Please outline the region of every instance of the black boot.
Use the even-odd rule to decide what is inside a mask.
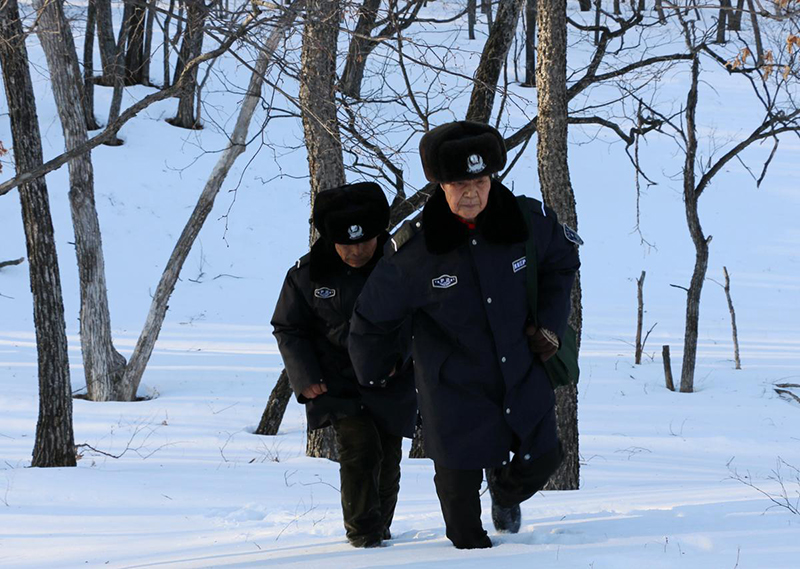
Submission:
[[[519,503],[506,508],[498,503],[493,488],[497,482],[497,469],[486,469],[486,475],[487,483],[492,501],[492,520],[496,530],[501,533],[518,533],[521,525],[521,511]]]

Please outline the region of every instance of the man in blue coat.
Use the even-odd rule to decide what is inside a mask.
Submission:
[[[322,191],[315,200],[313,221],[320,235],[308,254],[300,259],[288,272],[272,319],[272,325],[290,382],[299,402],[305,404],[309,429],[317,429],[332,424],[335,430],[340,465],[341,499],[347,538],[354,547],[375,547],[391,537],[390,531],[399,489],[402,436],[412,436],[416,415],[416,401],[411,370],[402,368],[408,340],[403,336],[398,338],[396,380],[386,388],[365,388],[358,384],[347,350],[350,319],[355,302],[370,274],[383,253],[383,246],[388,239],[389,206],[381,188],[376,183],[364,182]]]
[[[559,224],[553,211],[532,199],[531,227],[527,227],[518,201],[506,187],[489,176],[506,166],[506,150],[500,132],[487,125],[463,121],[442,125],[423,136],[420,146],[421,160],[433,193],[420,215],[404,225],[388,243],[384,259],[377,265],[356,304],[350,326],[349,351],[359,382],[369,386],[390,375],[398,356],[395,346],[406,322],[412,321],[414,365],[420,411],[425,429],[425,449],[435,466],[435,483],[450,540],[459,548],[492,547],[481,523],[479,492],[485,468],[493,505],[492,518],[498,531],[517,532],[520,525],[519,504],[541,489],[563,459],[555,422],[553,390],[541,363],[556,353],[570,313],[570,292],[579,264],[575,233]],[[526,243],[531,233],[536,245],[538,274],[538,327],[533,326],[526,293]]]

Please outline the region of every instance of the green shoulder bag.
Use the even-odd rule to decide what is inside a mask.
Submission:
[[[561,386],[578,384],[579,376],[577,334],[573,327],[568,325],[562,338],[558,353],[543,364],[552,386],[554,390]],[[529,237],[526,243],[527,296],[531,315],[535,326],[539,327],[537,314],[538,300],[538,279],[537,252],[532,225],[531,200],[524,196],[518,196],[517,200],[529,231]]]

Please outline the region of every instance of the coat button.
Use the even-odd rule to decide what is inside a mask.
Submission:
[[[507,361],[506,358],[507,357],[501,357],[501,362],[504,363]]]
[[[370,385],[374,385],[374,381],[370,381],[369,383]]]
[[[502,460],[502,465],[505,466],[509,463],[507,462],[509,461],[505,460],[503,462]]]
[[[477,241],[476,239],[472,239],[471,243],[474,245],[477,245]]]
[[[490,297],[488,298],[487,299],[487,303],[491,304],[492,302],[492,298]]]
[[[523,458],[527,461],[530,460],[531,457],[530,454],[525,454]]]
[[[510,414],[511,412],[511,408],[506,408],[506,414]]]
[[[418,228],[421,227],[421,223],[420,222],[416,222],[415,226]]]

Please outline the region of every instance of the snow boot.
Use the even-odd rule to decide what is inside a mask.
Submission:
[[[492,519],[495,529],[500,533],[518,533],[521,526],[521,511],[519,503],[509,507],[505,507],[497,503],[494,487],[497,483],[497,469],[486,469],[486,475],[487,483],[492,501]]]

